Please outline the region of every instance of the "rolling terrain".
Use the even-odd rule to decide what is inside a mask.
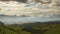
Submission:
[[[4,25],[1,21],[0,24],[0,34],[58,34],[56,33],[60,34],[60,21],[53,21],[49,22],[43,22],[45,23],[38,22],[32,23],[20,24],[16,24],[8,25]]]

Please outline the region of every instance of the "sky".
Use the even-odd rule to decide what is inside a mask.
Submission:
[[[44,13],[46,16],[47,14],[50,15],[51,12],[51,15],[59,14],[60,13],[60,11],[58,7],[53,7],[52,5],[54,5],[54,3],[48,4],[45,5],[44,3],[43,5],[39,4],[38,2],[36,5],[35,3],[28,3],[28,4],[27,3],[21,3],[16,1],[7,1],[7,2],[2,2],[2,1],[0,1],[0,14],[4,14],[4,15],[17,15],[17,16],[20,16],[20,15],[28,15],[29,14],[30,16],[36,16],[36,13],[38,17],[40,15],[43,16],[42,14]],[[20,0],[21,2],[26,0]],[[5,1],[5,0],[4,0]],[[48,14],[49,13],[49,14]]]
[[[30,3],[32,2],[26,3],[27,0],[19,0],[19,2],[15,1],[6,1],[7,2],[0,1],[0,21],[4,22],[4,24],[18,24],[32,22],[42,22],[49,21],[60,20],[60,6],[57,5],[54,1],[50,4],[34,3],[35,2]],[[5,0],[4,0],[4,1],[5,1]]]

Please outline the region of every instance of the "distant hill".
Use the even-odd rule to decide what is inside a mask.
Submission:
[[[53,24],[60,24],[60,21],[49,21],[47,22],[44,23]]]
[[[50,21],[46,22],[40,22],[28,23],[23,24],[22,26],[25,27],[37,26],[47,24],[60,24],[60,21]]]

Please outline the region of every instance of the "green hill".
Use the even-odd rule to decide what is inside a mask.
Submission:
[[[25,24],[19,25],[21,24],[17,25],[19,24],[9,25],[4,25],[1,21],[0,26],[0,34],[60,34],[60,23],[59,25],[60,22],[58,20],[58,24],[55,20],[52,24],[52,22],[40,23],[42,22],[31,23]],[[55,23],[54,24],[54,22],[55,22]]]

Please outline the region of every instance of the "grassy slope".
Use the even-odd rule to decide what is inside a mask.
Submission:
[[[23,31],[22,32],[22,27],[10,25],[8,26],[0,26],[0,31],[1,29],[0,34],[31,34],[29,32]]]
[[[60,24],[55,24],[57,25],[53,25],[54,27],[50,29],[46,32],[44,33],[47,34],[60,34]]]
[[[31,34],[31,32],[23,31],[22,32],[23,27],[14,25],[11,25],[7,26],[0,26],[0,34],[4,34],[2,33],[7,34]],[[35,30],[37,27],[37,30],[41,27],[42,30],[49,29],[45,32],[43,33],[46,34],[60,34],[60,24],[44,24],[40,26],[38,25],[39,26],[35,26],[37,25],[33,26]]]

